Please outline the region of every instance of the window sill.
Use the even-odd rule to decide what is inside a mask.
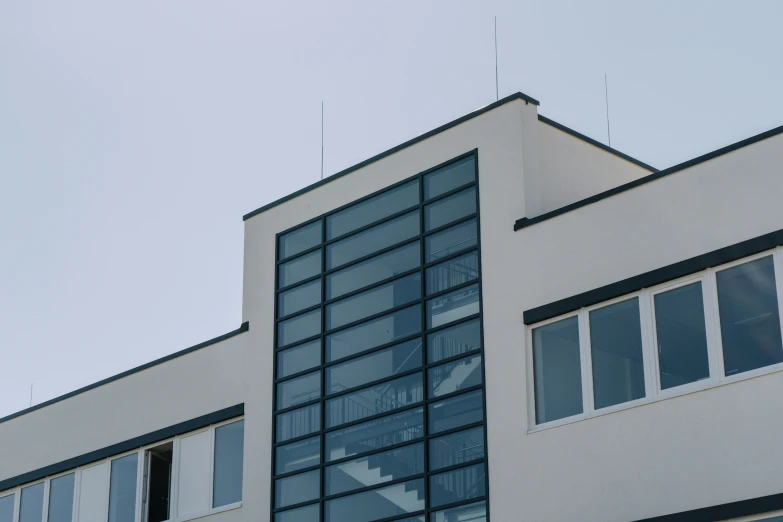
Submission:
[[[232,510],[237,509],[242,507],[242,501],[241,501],[216,508],[211,509],[208,511],[197,514],[171,520],[168,522],[184,522],[198,519],[217,514]]]
[[[532,434],[562,426],[595,418],[679,397],[708,390],[767,375],[783,372],[783,362],[766,367],[757,369],[726,377],[705,380],[658,392],[656,396],[643,398],[598,410],[588,414],[584,413],[535,426],[527,430],[527,434]]]

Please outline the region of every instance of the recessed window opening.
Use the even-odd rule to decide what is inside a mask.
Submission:
[[[171,489],[172,481],[173,457],[173,442],[170,442],[145,451],[145,462],[143,500],[143,522],[163,522],[169,520],[170,516]]]

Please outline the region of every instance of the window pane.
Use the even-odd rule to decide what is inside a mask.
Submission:
[[[383,448],[389,446],[421,438],[424,433],[422,408],[415,409],[392,415],[328,433],[326,435],[326,460],[331,461]]]
[[[421,331],[421,305],[416,305],[341,331],[327,336],[326,341],[326,357],[329,362],[353,355],[419,332]]]
[[[446,166],[425,176],[424,179],[424,194],[425,200],[432,198],[445,193],[472,182],[475,181],[475,156],[470,156]]]
[[[242,500],[243,469],[244,421],[242,420],[215,428],[215,447],[213,485],[214,490],[212,507],[215,508],[239,502]]]
[[[783,350],[781,346],[781,335],[773,258],[770,256],[717,272],[717,280],[721,333],[723,342],[724,362],[726,376],[732,375],[783,362]]]
[[[701,283],[695,283],[658,294],[654,296],[657,343],[661,389],[666,389],[709,378],[709,366],[702,291]]]
[[[23,488],[21,492],[20,509],[19,522],[42,522],[43,517],[44,483],[40,483],[35,485]]]
[[[138,454],[133,454],[117,459],[111,461],[111,471],[108,522],[134,522],[135,518],[137,471],[138,467]]]
[[[444,329],[428,335],[427,339],[428,353],[428,362],[434,362],[461,354],[480,349],[481,347],[481,336],[479,319],[475,319],[446,329]]]
[[[321,249],[311,253],[282,264],[278,266],[279,274],[278,288],[286,287],[321,273]]]
[[[312,505],[275,514],[275,522],[320,522],[320,504],[314,504]]]
[[[425,505],[424,500],[425,488],[423,479],[418,479],[374,490],[327,501],[325,505],[325,522],[369,522],[424,509]]]
[[[327,411],[327,428],[354,421],[367,417],[393,411],[423,400],[423,385],[421,372],[367,388],[329,400],[326,405]]]
[[[451,471],[430,477],[430,506],[434,507],[484,496],[486,492],[485,467],[483,463]]]
[[[294,379],[278,383],[277,388],[277,408],[282,409],[313,400],[321,396],[321,373],[318,371]]]
[[[426,277],[427,287],[427,295],[446,290],[452,287],[475,280],[479,277],[478,252],[476,251],[457,257],[427,269]]]
[[[414,180],[406,184],[373,197],[327,217],[327,240],[335,238],[419,204],[419,193],[418,180]]]
[[[462,464],[478,459],[484,458],[485,453],[484,432],[484,427],[480,426],[472,429],[447,435],[430,440],[429,449],[430,453],[429,464],[431,470]]]
[[[277,441],[280,442],[293,438],[306,435],[321,430],[320,419],[320,404],[315,404],[310,406],[278,415],[276,421],[276,431]]]
[[[313,247],[321,243],[321,221],[319,220],[311,224],[297,229],[279,237],[279,258],[284,259]]]
[[[321,310],[318,309],[279,323],[278,326],[278,346],[282,346],[296,342],[316,335],[321,332]]]
[[[477,220],[473,219],[468,221],[454,226],[425,238],[425,258],[426,262],[431,262],[455,253],[478,245]]]
[[[478,285],[473,285],[431,300],[427,302],[427,324],[428,328],[433,328],[479,313],[480,309]]]
[[[321,342],[317,340],[302,345],[279,352],[277,355],[278,369],[278,379],[312,368],[321,364]]]
[[[293,289],[280,293],[278,297],[278,317],[283,317],[318,304],[321,302],[321,281],[317,280],[297,287]]]
[[[429,433],[431,434],[451,429],[483,420],[483,396],[481,390],[447,399],[443,401],[429,405]]]
[[[327,290],[327,299],[332,299],[361,288],[415,268],[420,265],[420,242],[417,241],[399,248],[328,275],[326,280]]]
[[[419,211],[414,211],[356,234],[327,246],[327,269],[335,268],[351,261],[355,260],[416,236],[420,234]]]
[[[327,306],[326,312],[327,322],[327,329],[333,329],[370,316],[411,302],[421,297],[421,273],[416,273],[347,298]]]
[[[533,330],[533,351],[536,417],[536,423],[539,424],[583,413],[583,405],[578,320],[575,316]]]
[[[431,204],[425,207],[425,231],[429,231],[475,213],[476,211],[476,193],[475,188],[472,188]]]
[[[276,448],[276,474],[282,474],[306,468],[320,463],[320,437],[315,437]]]
[[[48,515],[48,522],[72,522],[74,495],[75,473],[71,473],[51,480],[50,485]]]
[[[275,507],[280,508],[316,499],[320,496],[320,470],[312,471],[276,480],[275,485]]]
[[[645,397],[643,359],[639,305],[638,299],[634,298],[593,311],[589,313],[595,408],[599,409]]]
[[[14,493],[0,498],[0,522],[13,522],[14,516],[14,511],[15,497]]]
[[[416,368],[422,365],[421,339],[414,339],[339,365],[334,366],[326,369],[326,381],[327,393],[335,393],[366,384],[384,378]]]
[[[448,509],[431,514],[430,522],[486,522],[486,501],[477,503]]]
[[[373,486],[419,474],[424,473],[424,449],[423,444],[415,444],[410,446],[375,454],[325,468],[326,494],[330,495],[337,494],[365,487]]]
[[[482,359],[481,355],[473,355],[475,356],[465,358],[432,368],[428,369],[429,398],[437,397],[462,390],[482,383]]]

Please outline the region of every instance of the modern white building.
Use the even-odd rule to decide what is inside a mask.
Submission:
[[[783,358],[780,302],[783,296],[783,126],[660,172],[538,114],[538,101],[517,93],[245,215],[243,318],[230,333],[0,420],[0,522],[239,522],[582,522],[783,520]]]

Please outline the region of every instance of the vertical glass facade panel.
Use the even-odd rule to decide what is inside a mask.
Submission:
[[[776,364],[783,362],[783,348],[781,344],[781,333],[774,267],[772,256],[768,256],[717,272],[717,284],[720,324],[723,347],[725,374],[729,376]]]
[[[419,189],[418,182],[412,181],[368,199],[331,215],[326,218],[326,228],[327,240],[333,239],[418,205],[419,201]]]
[[[275,515],[275,522],[320,522],[320,504],[316,504],[277,513]]]
[[[348,237],[328,245],[326,252],[326,269],[332,269],[346,264],[420,235],[420,218],[417,210]]]
[[[374,257],[366,261],[357,263],[346,268],[330,274],[326,276],[326,299],[332,299],[370,285],[393,277],[416,268],[420,265],[420,242],[416,241],[386,253]]]
[[[425,433],[422,408],[415,409],[369,421],[353,426],[326,433],[326,462],[377,450],[393,445],[420,439]]]
[[[431,476],[430,481],[430,501],[432,506],[436,507],[461,501],[483,497],[486,493],[486,478],[485,467],[482,463]]]
[[[278,323],[278,346],[283,346],[295,343],[321,333],[321,310],[319,309],[292,318],[282,322]]]
[[[473,355],[475,356],[465,358],[428,369],[429,397],[439,397],[482,384],[483,376],[482,358],[481,355]]]
[[[327,501],[325,505],[325,522],[341,522],[345,521],[358,522],[371,522],[422,510],[425,506],[424,493],[424,479],[418,479],[348,496],[340,497],[336,499]]]
[[[440,330],[427,336],[428,362],[434,362],[477,350],[481,349],[482,345],[481,338],[481,327],[479,318]]]
[[[39,483],[28,487],[22,488],[21,492],[20,507],[19,522],[42,522],[43,516],[44,495],[45,483]]]
[[[474,219],[455,225],[435,234],[425,237],[425,262],[432,262],[474,247],[478,245],[478,237],[477,220]]]
[[[431,515],[430,522],[487,522],[487,517],[486,502],[477,502],[479,503],[470,504],[466,506],[461,506],[436,512]]]
[[[471,188],[433,203],[425,207],[425,230],[430,231],[476,213],[476,192],[474,188]]]
[[[50,485],[48,507],[48,522],[72,522],[73,509],[74,499],[75,473],[71,473],[51,480]]]
[[[339,396],[326,402],[327,414],[327,428],[359,420],[364,418],[391,412],[422,401],[423,397],[422,373],[417,373],[354,392]]]
[[[321,394],[321,372],[314,372],[303,376],[282,382],[277,385],[277,409],[283,409],[307,402],[318,398]]]
[[[130,455],[111,461],[111,468],[108,522],[135,522],[136,491],[138,468],[138,453]]]
[[[421,298],[421,276],[418,272],[400,279],[395,280],[372,289],[341,300],[326,307],[326,326],[327,330],[338,328],[373,315],[413,302]]]
[[[481,391],[476,391],[471,393],[460,395],[435,403],[429,405],[429,433],[436,433],[453,429],[462,426],[482,421],[484,416],[483,409],[483,395]]]
[[[278,442],[284,441],[313,433],[321,429],[320,415],[321,407],[320,403],[309,406],[277,415],[276,422],[276,437]]]
[[[325,471],[325,495],[333,495],[397,480],[424,473],[424,445],[420,443],[401,448],[379,453],[327,467]]]
[[[275,486],[275,507],[280,508],[290,506],[318,498],[320,495],[320,470],[316,470],[276,480]]]
[[[244,426],[244,420],[231,423],[215,428],[215,451],[213,467],[213,498],[212,507],[215,508],[240,502],[242,498],[243,470]]]
[[[320,303],[321,299],[321,281],[318,280],[295,287],[290,290],[283,292],[278,295],[278,316],[283,317],[311,307]]]
[[[421,339],[417,338],[370,354],[326,369],[326,384],[327,394],[336,393],[412,370],[421,366],[423,358],[422,354]]]
[[[536,423],[540,424],[583,413],[583,403],[578,320],[575,316],[533,330],[533,355],[536,410]]]
[[[278,269],[278,288],[284,288],[318,275],[321,271],[321,251],[319,250],[308,254],[301,256],[280,265]]]
[[[419,333],[422,329],[421,314],[421,305],[416,305],[353,327],[341,330],[326,337],[326,359],[330,362],[354,355],[401,339],[408,336]]]
[[[321,340],[316,340],[277,353],[277,374],[278,378],[283,378],[321,365]]]
[[[279,447],[276,450],[276,474],[283,474],[288,473],[320,464],[321,461],[320,456],[321,440],[319,436]]]
[[[478,255],[478,251],[474,251],[467,254],[456,257],[427,269],[426,277],[427,283],[427,294],[430,295],[439,292],[476,280],[479,276]]]
[[[479,459],[483,459],[485,455],[484,428],[479,427],[431,439],[429,445],[430,456],[429,460],[430,468],[434,470],[470,462]]]
[[[476,172],[475,157],[471,156],[450,164],[444,167],[424,176],[424,199],[428,200],[446,193],[473,182],[476,180]]]
[[[427,324],[428,328],[435,328],[464,318],[479,313],[480,309],[479,292],[478,285],[471,285],[440,297],[432,299],[427,302]]]
[[[306,225],[295,230],[280,236],[279,241],[279,254],[280,259],[285,259],[305,251],[318,245],[321,243],[321,222],[319,221]]]

